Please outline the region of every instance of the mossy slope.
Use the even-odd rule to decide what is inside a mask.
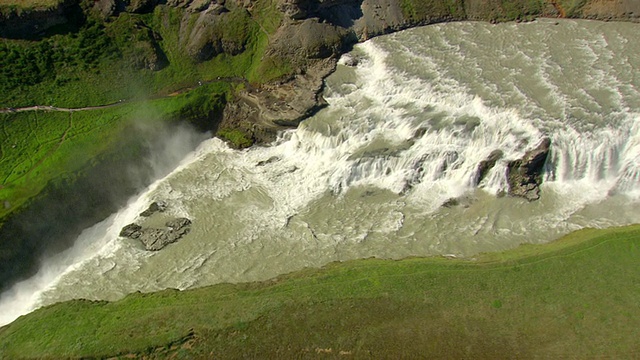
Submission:
[[[603,230],[581,230],[548,245],[526,245],[505,253],[481,255],[471,261],[433,258],[392,261],[370,259],[330,265],[321,270],[307,270],[267,282],[235,285],[225,284],[181,292],[168,290],[152,294],[133,294],[118,302],[71,301],[47,307],[20,318],[0,332],[0,355],[6,358],[102,357],[133,354],[162,358],[172,355],[181,358],[239,358],[243,357],[288,358],[349,355],[358,358],[426,357],[431,358],[529,358],[539,356],[557,358],[630,358],[640,351],[634,331],[640,326],[640,276],[636,262],[640,254],[640,226]]]

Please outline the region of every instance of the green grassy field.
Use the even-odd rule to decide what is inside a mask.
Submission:
[[[429,19],[459,19],[503,21],[524,20],[532,20],[540,15],[567,17],[580,17],[580,13],[587,3],[587,0],[558,0],[554,1],[546,0],[488,1],[466,3],[462,0],[401,0],[400,3],[404,16],[416,22],[420,22]],[[556,12],[547,13],[554,8]]]
[[[192,122],[196,126],[207,128],[210,114],[220,112],[230,85],[223,83],[211,83],[177,96],[147,101],[127,103],[110,108],[85,111],[66,112],[40,111],[0,114],[0,185],[0,218],[22,205],[30,198],[38,194],[50,181],[73,177],[74,173],[106,151],[112,148],[114,143],[123,136],[122,131],[135,122],[161,122],[173,119]]]
[[[151,358],[305,358],[328,357],[381,358],[580,358],[634,358],[640,355],[637,330],[640,325],[640,225],[602,230],[583,229],[547,245],[526,245],[503,253],[479,255],[473,259],[416,258],[398,261],[372,259],[332,264],[320,270],[310,269],[261,283],[219,285],[182,292],[171,290],[150,294],[133,294],[118,302],[71,301],[40,309],[0,330],[0,359],[147,356]]]

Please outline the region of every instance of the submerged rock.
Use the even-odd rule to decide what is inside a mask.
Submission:
[[[444,202],[441,206],[446,208],[450,208],[460,206],[466,208],[470,207],[473,202],[478,200],[474,198],[469,196],[462,196],[460,197],[454,197],[450,198]]]
[[[476,185],[480,183],[484,179],[488,173],[503,156],[503,151],[496,149],[490,153],[490,154],[485,160],[481,161],[478,165],[475,182]]]
[[[181,231],[191,225],[191,220],[187,218],[179,218],[166,222],[166,224],[165,225],[172,230],[177,231]]]
[[[191,220],[184,218],[179,218],[166,222],[166,229],[148,228],[144,228],[136,224],[130,224],[124,227],[120,232],[120,236],[135,239],[139,239],[145,247],[146,250],[152,251],[156,251],[160,250],[169,244],[177,241],[190,231]]]
[[[509,162],[507,172],[507,178],[509,187],[508,194],[512,196],[522,197],[530,201],[538,200],[540,197],[540,191],[539,187],[542,182],[542,175],[549,152],[551,141],[549,138],[544,138],[536,148],[525,153],[523,158]]]
[[[273,163],[280,160],[280,158],[276,156],[272,156],[266,160],[259,161],[256,165],[257,166],[262,166]]]
[[[119,235],[119,236],[124,237],[135,239],[139,238],[141,234],[142,227],[139,225],[133,223],[125,226],[121,231]]]
[[[157,212],[164,212],[168,206],[166,202],[164,201],[154,201],[146,210],[141,213],[140,214],[141,217],[148,217],[152,215]]]

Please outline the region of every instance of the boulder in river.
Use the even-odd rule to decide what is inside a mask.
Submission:
[[[496,150],[492,151],[487,158],[479,163],[478,165],[475,182],[476,185],[480,183],[484,179],[488,173],[503,156],[503,152],[497,148]]]
[[[550,138],[544,138],[536,148],[529,151],[520,159],[509,162],[507,172],[507,178],[509,187],[508,194],[512,196],[522,197],[530,201],[538,200],[540,197],[540,191],[539,187],[542,182],[542,176],[547,158],[549,153],[551,142]]]
[[[470,207],[473,202],[478,200],[474,198],[469,196],[461,196],[459,197],[454,197],[450,198],[444,202],[441,206],[445,208],[450,208],[460,206],[466,208]]]
[[[166,202],[164,201],[154,201],[146,210],[139,214],[143,217],[148,217],[152,215],[157,212],[164,212],[168,206]]]
[[[132,223],[133,224],[129,224],[122,228],[121,232],[120,232],[119,236],[124,237],[135,239],[139,238],[141,234],[142,227],[139,225]]]
[[[135,239],[139,239],[145,247],[146,250],[152,251],[156,251],[160,250],[169,244],[177,241],[190,231],[191,220],[184,218],[179,218],[166,222],[166,229],[148,228],[150,227],[143,228],[142,226],[135,224],[130,224],[124,227],[120,233],[120,236]]]
[[[172,230],[177,231],[182,231],[191,225],[191,221],[187,218],[179,218],[166,222],[166,224],[165,225]]]

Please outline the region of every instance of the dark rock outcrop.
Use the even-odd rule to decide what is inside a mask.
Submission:
[[[190,231],[191,227],[191,220],[184,218],[179,218],[166,222],[166,229],[161,229],[145,227],[135,224],[126,225],[120,232],[120,236],[140,240],[145,247],[146,250],[152,251],[156,251],[160,250],[169,244],[176,242]]]
[[[133,224],[129,224],[122,228],[121,232],[120,232],[119,236],[123,237],[127,237],[132,239],[136,239],[140,237],[142,229],[143,228],[139,225],[132,223]]]
[[[180,231],[184,229],[188,226],[191,225],[191,221],[187,218],[179,218],[172,220],[168,221],[165,225],[169,228],[174,231]]]
[[[281,0],[278,5],[278,9],[288,18],[294,20],[300,20],[312,18],[318,18],[321,22],[325,22],[343,27],[348,27],[353,25],[354,21],[363,16],[361,7],[363,0],[348,0],[344,1],[330,0]]]
[[[145,13],[153,11],[154,7],[158,4],[159,0],[130,0],[127,9],[128,12],[137,13]]]
[[[48,30],[52,27],[80,21],[83,16],[77,0],[65,0],[52,7],[37,7],[30,9],[22,9],[15,7],[10,7],[0,6],[0,37],[8,38],[29,39],[39,38]]]
[[[295,127],[304,119],[327,105],[321,95],[324,78],[334,71],[337,61],[334,57],[315,61],[307,67],[304,73],[297,74],[288,79],[275,83],[265,84],[258,88],[250,88],[237,94],[235,98],[226,105],[224,112],[221,127],[237,129],[248,134],[256,143],[266,143],[274,140],[278,131],[286,127]]]
[[[549,153],[551,142],[550,138],[544,138],[536,148],[525,153],[525,155],[520,159],[509,162],[507,172],[507,178],[509,187],[508,194],[512,196],[522,197],[530,201],[536,200],[540,198],[540,191],[539,187],[542,182],[542,175],[544,170],[544,166]]]
[[[479,163],[476,174],[475,185],[477,185],[485,178],[488,173],[503,156],[503,152],[497,148],[496,150],[492,151],[488,157],[484,160]]]
[[[166,209],[168,205],[165,201],[154,201],[146,210],[141,213],[140,214],[141,217],[148,217],[156,213],[157,212],[164,212]]]
[[[235,28],[251,21],[251,17],[246,9],[236,9],[232,13],[225,7],[217,3],[201,4],[194,2],[189,6],[187,13],[182,20],[180,30],[180,42],[186,52],[194,61],[199,62],[207,61],[220,54],[237,55],[244,51],[249,39],[248,34]],[[201,8],[205,9],[201,11],[196,11]]]
[[[105,19],[116,14],[118,9],[118,5],[119,3],[115,0],[98,0],[94,2],[92,10],[102,18]]]
[[[477,200],[469,196],[462,196],[460,197],[454,197],[450,198],[444,202],[441,206],[447,208],[449,208],[461,206],[465,208],[466,208],[470,207],[472,203],[476,201]]]

